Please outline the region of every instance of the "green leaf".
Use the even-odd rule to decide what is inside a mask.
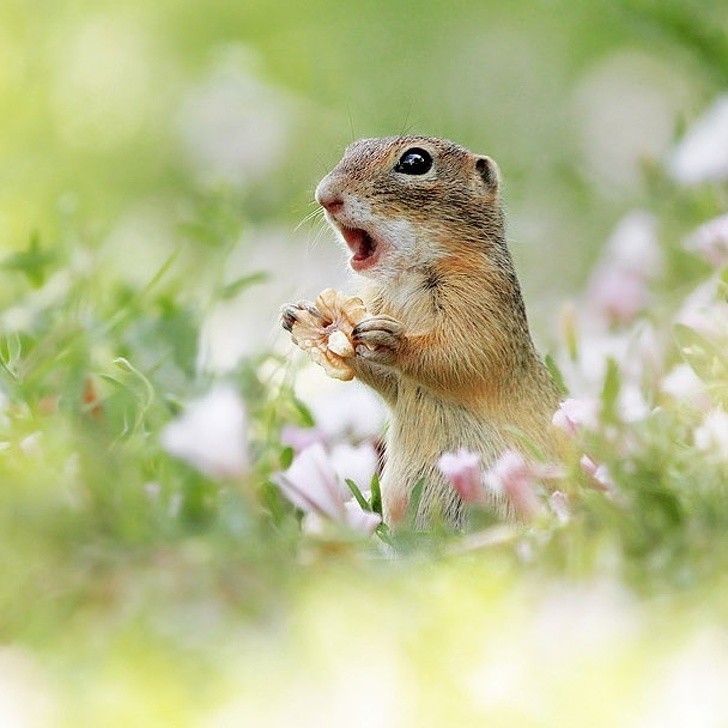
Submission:
[[[292,447],[285,447],[282,451],[280,456],[280,460],[281,468],[285,470],[289,468],[293,460],[294,455],[294,451]]]
[[[219,294],[220,300],[228,300],[233,298],[245,289],[253,285],[268,281],[270,277],[267,272],[262,271],[244,276],[223,287]]]
[[[347,485],[360,506],[363,510],[368,511],[370,510],[370,507],[360,490],[354,481],[350,479],[344,479]]]
[[[568,396],[569,392],[561,372],[553,357],[549,354],[547,354],[544,359],[545,365],[551,376],[554,383],[562,396]]]
[[[376,528],[375,532],[380,539],[385,543],[393,547],[394,542],[390,534],[390,530],[386,523],[382,522]]]
[[[280,524],[292,511],[290,503],[281,495],[280,488],[274,483],[270,481],[266,481],[261,485],[260,492],[261,502],[268,510],[275,524]]]
[[[160,281],[170,269],[179,256],[179,248],[170,255],[140,292],[138,297],[141,299],[145,297]]]
[[[39,233],[34,232],[31,236],[27,250],[14,253],[8,256],[0,263],[0,267],[6,270],[15,271],[23,273],[34,287],[40,287],[46,279],[46,268],[55,261],[56,256],[53,252],[41,249]]]
[[[728,366],[725,354],[711,342],[693,329],[682,324],[676,324],[674,328],[675,336],[682,356],[702,381],[709,384],[728,377]]]
[[[101,379],[108,382],[118,388],[124,391],[129,391],[128,385],[116,378],[110,375],[103,373],[99,373],[98,376]]]
[[[621,379],[619,369],[616,361],[610,356],[607,361],[607,370],[605,376],[601,397],[603,405],[603,414],[606,419],[616,420],[616,415],[617,401],[621,387]]]
[[[305,404],[295,397],[292,397],[293,405],[300,416],[304,427],[315,427],[315,421],[311,412]]]
[[[121,369],[131,374],[141,383],[143,394],[137,395],[135,391],[133,396],[137,397],[139,403],[137,412],[136,412],[133,425],[129,428],[129,432],[135,432],[141,428],[148,413],[155,399],[155,392],[153,386],[147,377],[135,367],[125,357],[118,357],[112,362]]]
[[[420,478],[411,491],[406,511],[405,522],[413,528],[415,523],[419,509],[420,502],[423,494],[425,483],[425,478]]]
[[[378,475],[375,472],[372,478],[370,487],[371,491],[371,501],[370,506],[372,511],[382,516],[383,515],[382,508],[381,489]]]
[[[544,358],[544,363],[560,394],[565,397],[569,394],[569,390],[564,380],[564,376],[561,372],[561,370],[551,354],[547,354]]]
[[[7,372],[13,377],[17,376],[18,367],[22,354],[22,342],[21,338],[17,332],[5,336],[0,347],[0,363]]]

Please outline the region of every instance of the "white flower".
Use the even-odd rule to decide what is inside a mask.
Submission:
[[[381,518],[378,514],[368,511],[363,510],[356,501],[352,499],[345,503],[345,522],[354,530],[367,534],[372,534],[381,522]]]
[[[363,491],[368,490],[373,476],[377,469],[378,457],[376,450],[370,442],[365,442],[357,446],[346,443],[340,443],[332,447],[330,453],[330,461],[342,484],[348,479],[353,481]],[[348,487],[343,485],[346,494],[350,493]]]
[[[352,382],[345,384],[328,379],[324,382],[315,381],[311,384],[317,388],[313,391],[305,388],[303,381],[306,377],[299,377],[296,383],[296,390],[299,397],[310,409],[317,427],[323,434],[328,442],[335,442],[347,439],[357,441],[374,438],[381,436],[384,424],[384,410],[381,403],[373,392],[360,383]],[[320,371],[316,371],[318,379],[321,380]]]
[[[716,267],[721,267],[728,263],[728,213],[710,220],[699,227],[684,243],[684,248],[699,255]]]
[[[718,182],[728,179],[728,94],[719,97],[703,116],[690,128],[683,139],[674,150],[668,162],[668,172],[679,183],[688,186],[706,182]]]
[[[323,448],[318,442],[305,449],[295,457],[291,465],[278,479],[278,484],[284,494],[294,505],[307,512],[315,512],[335,520],[343,520],[344,512],[344,501],[342,496],[338,477],[329,458]]]
[[[607,243],[607,258],[621,270],[649,279],[654,277],[659,273],[663,263],[663,256],[657,235],[657,220],[654,215],[643,210],[635,210],[623,217],[616,226]]]
[[[571,437],[576,436],[581,429],[595,429],[598,423],[599,403],[595,398],[587,397],[580,398],[568,398],[561,403],[552,418],[552,424]]]
[[[728,302],[721,300],[721,282],[717,276],[713,276],[695,288],[685,299],[675,318],[676,322],[688,326],[709,339],[713,340],[728,336]]]
[[[591,327],[583,326],[584,332],[579,339],[579,352],[578,359],[574,361],[566,357],[560,358],[559,365],[571,392],[594,395],[601,390],[607,369],[607,365],[610,358],[616,361],[621,370],[626,366],[629,356],[631,341],[630,335],[624,331],[609,334],[596,331]]]
[[[24,454],[30,457],[39,457],[42,453],[41,443],[42,441],[42,432],[36,431],[25,437],[18,443],[20,448]]]
[[[682,400],[701,409],[706,408],[710,400],[704,384],[687,363],[682,363],[675,366],[662,380],[660,386],[661,391],[678,400]]]
[[[701,425],[696,428],[694,434],[694,438],[695,446],[700,450],[714,455],[721,460],[728,462],[728,413],[720,409],[712,409],[705,417]]]
[[[381,521],[380,515],[365,511],[354,501],[344,502],[341,481],[324,449],[319,442],[305,449],[295,457],[290,467],[275,479],[285,497],[307,514],[303,528],[310,533],[318,533],[323,529],[325,519],[344,524],[355,530],[369,534],[373,532]]]
[[[590,483],[595,489],[607,492],[613,492],[614,488],[614,483],[605,464],[598,464],[591,458],[585,454],[580,458],[580,466],[582,471],[587,477]]]
[[[237,391],[228,385],[219,384],[204,397],[190,403],[183,415],[168,425],[162,433],[161,439],[162,445],[168,452],[191,464],[208,476],[222,478],[243,476],[249,468],[249,456],[247,442],[247,417],[243,402]]]
[[[651,410],[639,385],[633,382],[626,381],[622,383],[618,397],[618,409],[619,415],[622,421],[627,423],[640,421],[645,418],[650,414]]]

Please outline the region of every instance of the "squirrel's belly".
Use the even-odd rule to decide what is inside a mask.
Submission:
[[[485,465],[491,462],[510,445],[509,438],[489,420],[486,413],[479,413],[434,397],[419,389],[398,398],[397,406],[392,410],[382,482],[382,495],[385,521],[394,525],[404,518],[412,489],[420,479],[424,479],[424,488],[418,511],[418,525],[425,525],[432,517],[441,518],[457,526],[462,521],[461,504],[453,488],[447,483],[437,467],[437,461],[444,452],[453,452],[461,448],[480,454]]]

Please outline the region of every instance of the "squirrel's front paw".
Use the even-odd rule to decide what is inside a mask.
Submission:
[[[405,338],[404,327],[399,321],[387,316],[376,316],[367,318],[359,323],[352,331],[352,338],[357,356],[373,363],[391,365],[395,362],[400,351]]]
[[[305,318],[307,324],[312,319],[323,324],[323,316],[311,301],[302,300],[295,304],[290,304],[286,305],[281,308],[281,323],[284,329],[291,333],[293,325]]]

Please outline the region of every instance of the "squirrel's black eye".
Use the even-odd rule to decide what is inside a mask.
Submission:
[[[423,175],[431,169],[433,161],[431,156],[426,150],[419,148],[411,148],[403,153],[394,169],[395,172],[411,175]]]

